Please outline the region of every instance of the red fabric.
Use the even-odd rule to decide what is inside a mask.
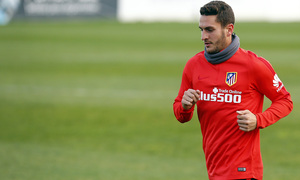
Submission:
[[[182,96],[186,90],[190,89],[201,90],[201,95],[200,99],[197,103],[197,112],[201,127],[203,139],[203,149],[205,154],[208,173],[210,180],[217,180],[240,179],[251,178],[262,179],[263,173],[263,165],[260,150],[260,136],[259,129],[264,128],[271,125],[290,113],[293,107],[291,97],[276,74],[269,62],[249,51],[246,51],[240,48],[230,59],[220,64],[213,65],[206,60],[203,52],[198,53],[187,62],[183,72],[181,86],[178,95],[175,99],[173,106],[174,113],[178,121],[183,123],[189,121],[193,117],[194,107],[189,110],[184,110],[181,103]],[[237,110],[245,110],[248,109],[257,116],[257,129],[250,132],[241,131],[237,123]],[[262,112],[264,95],[269,98],[272,102],[271,106],[264,112]],[[226,80],[228,73],[234,77],[229,80]],[[245,168],[242,171],[238,168]]]

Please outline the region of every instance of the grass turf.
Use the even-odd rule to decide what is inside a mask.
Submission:
[[[196,115],[190,123],[183,124],[177,123],[172,111],[172,103],[177,94],[184,65],[189,58],[203,49],[197,22],[193,23],[147,23],[123,24],[115,22],[93,21],[84,22],[15,22],[0,28],[0,124],[0,179],[12,179],[16,180],[33,179],[41,180],[54,179],[60,180],[93,179],[139,180],[178,179],[207,179],[205,161],[201,145],[201,134]],[[300,101],[299,89],[300,64],[299,60],[300,36],[300,23],[237,23],[235,31],[241,39],[241,47],[253,51],[269,60],[290,93],[294,101],[294,111],[287,117],[275,124],[261,131],[261,141],[265,180],[299,179],[300,156],[298,150],[300,115],[298,109]]]

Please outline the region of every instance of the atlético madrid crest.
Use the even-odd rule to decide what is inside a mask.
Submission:
[[[237,81],[237,72],[227,72],[226,75],[226,79],[225,80],[226,84],[230,86],[234,85]]]

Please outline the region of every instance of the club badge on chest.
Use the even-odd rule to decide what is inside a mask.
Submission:
[[[230,86],[234,85],[237,81],[237,72],[227,72],[226,74],[225,83],[229,86]]]

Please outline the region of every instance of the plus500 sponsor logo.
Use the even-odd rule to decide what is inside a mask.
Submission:
[[[200,96],[199,100],[206,101],[218,102],[233,103],[241,103],[241,93],[243,93],[239,91],[235,91],[229,90],[231,91],[219,89],[218,88],[214,88],[213,90],[214,94],[211,94],[205,93],[202,91],[200,91]]]

